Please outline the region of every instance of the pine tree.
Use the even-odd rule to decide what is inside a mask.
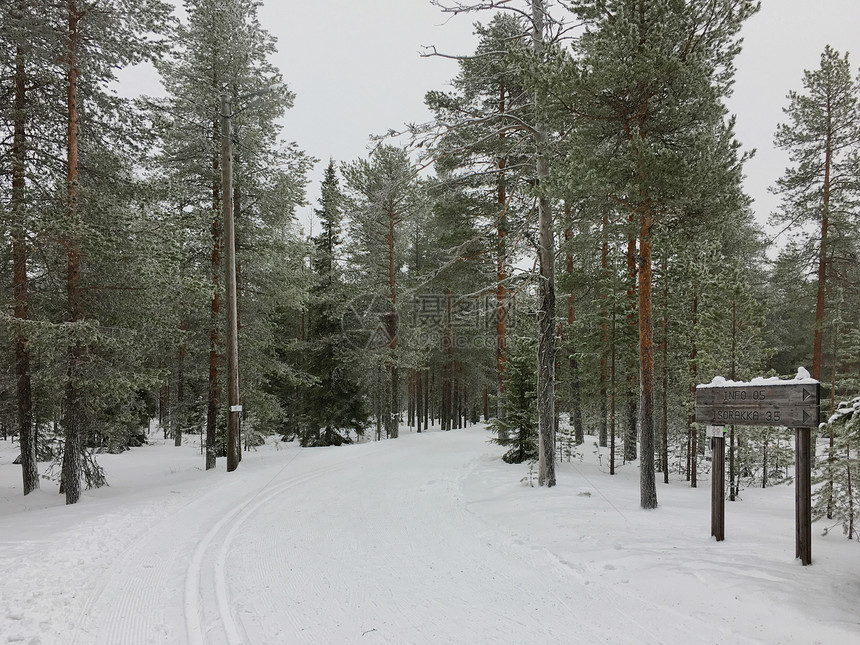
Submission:
[[[221,188],[220,131],[220,95],[239,97],[279,84],[282,75],[267,60],[274,51],[274,39],[261,27],[257,14],[259,3],[243,0],[186,0],[187,22],[179,27],[174,54],[159,69],[169,97],[155,109],[164,147],[159,164],[170,192],[165,196],[174,212],[182,212],[184,230],[175,243],[180,245],[175,271],[185,278],[175,293],[173,324],[181,340],[172,352],[183,365],[182,378],[197,382],[196,370],[206,370],[206,466],[213,469],[219,449],[217,432],[222,414],[222,379],[221,363],[223,314],[221,305],[222,273],[221,200],[232,199],[236,228],[236,242],[241,379],[246,436],[255,427],[276,424],[282,411],[275,395],[265,391],[266,380],[280,369],[273,342],[275,311],[283,299],[296,298],[302,282],[293,274],[296,264],[277,260],[293,252],[295,207],[304,201],[304,176],[311,162],[299,150],[278,140],[277,120],[292,103],[293,94],[282,88],[235,104],[231,118],[234,142],[232,195],[224,195]],[[195,302],[202,296],[209,301],[208,322],[200,319]],[[196,405],[191,401],[180,402],[186,412]],[[209,283],[208,294],[200,292],[203,280]],[[197,392],[197,385],[189,393],[180,381],[187,398]],[[199,259],[204,253],[209,257],[205,269]],[[201,364],[201,352],[208,355]]]
[[[529,82],[523,87],[531,100],[530,120],[526,121],[514,116],[517,123],[514,129],[521,129],[529,134],[529,148],[528,173],[532,178],[532,195],[535,199],[537,216],[537,233],[535,241],[541,299],[538,318],[538,345],[539,363],[538,372],[539,428],[539,484],[550,487],[555,485],[555,365],[556,343],[556,298],[554,217],[550,165],[551,157],[549,113],[546,84]],[[490,3],[441,5],[444,11],[455,13],[499,8],[521,17],[529,35],[528,46],[518,48],[521,67],[532,71],[544,69],[549,59],[553,46],[565,28],[548,12],[548,3],[544,0],[530,0],[522,3],[500,4]],[[511,115],[501,115],[501,123]],[[468,118],[461,121],[461,125],[469,123]]]
[[[733,57],[738,51],[737,34],[743,21],[758,9],[756,3],[727,0],[678,3],[667,0],[624,0],[595,2],[582,0],[572,6],[588,24],[588,30],[581,40],[581,60],[563,63],[546,83],[565,106],[576,105],[572,112],[577,118],[576,147],[590,158],[580,160],[593,171],[589,174],[571,172],[572,177],[587,176],[596,183],[594,189],[609,196],[632,217],[638,241],[637,271],[640,372],[641,503],[644,509],[658,506],[654,476],[654,364],[652,286],[652,249],[657,228],[668,214],[685,210],[683,200],[697,194],[705,176],[691,171],[698,169],[691,161],[702,156],[702,145],[714,140],[726,115],[721,100],[731,83]]]
[[[817,274],[815,320],[813,333],[812,376],[819,381],[822,377],[822,361],[827,285],[834,249],[830,247],[839,240],[850,223],[857,187],[856,156],[860,142],[860,105],[847,54],[843,56],[828,46],[822,54],[819,69],[804,72],[804,93],[789,92],[789,106],[784,110],[790,122],[779,125],[775,138],[776,145],[788,151],[793,164],[777,183],[776,192],[782,196],[781,211],[774,221],[792,226],[812,221],[817,227],[816,254]]]
[[[414,170],[405,150],[384,145],[375,149],[368,160],[362,159],[343,166],[348,199],[347,206],[351,222],[352,258],[354,265],[363,269],[366,273],[361,281],[363,292],[370,300],[371,308],[361,314],[372,314],[369,318],[370,345],[377,349],[387,374],[387,401],[384,426],[388,437],[397,438],[399,434],[400,398],[400,368],[398,297],[400,282],[399,277],[407,241],[404,229],[420,204],[418,185]],[[380,314],[378,319],[373,318],[374,313]]]
[[[81,155],[93,150],[93,158],[100,137],[104,136],[98,128],[117,116],[123,107],[122,102],[108,94],[107,85],[114,79],[114,68],[155,57],[163,50],[157,39],[168,22],[170,7],[159,0],[149,0],[105,2],[94,8],[76,0],[69,0],[63,19],[65,35],[62,65],[65,71],[66,109],[66,183],[62,240],[62,245],[66,250],[66,277],[65,318],[70,331],[67,348],[63,406],[65,441],[61,486],[65,492],[67,504],[77,503],[80,495],[80,478],[84,467],[81,452],[88,421],[88,391],[86,387],[87,347],[92,336],[93,321],[88,319],[82,281],[86,270],[85,251],[87,243],[87,228],[93,224],[91,206],[94,202],[86,192],[87,175],[81,173]]]
[[[507,350],[507,322],[510,269],[517,253],[509,239],[517,239],[522,226],[519,211],[524,210],[525,187],[528,178],[523,176],[530,153],[530,135],[522,127],[523,123],[532,121],[532,97],[525,88],[521,67],[516,60],[517,53],[525,47],[526,24],[519,15],[498,12],[487,26],[476,24],[476,33],[480,39],[474,55],[462,58],[460,62],[461,73],[452,81],[455,93],[428,92],[425,101],[435,114],[435,128],[431,131],[429,152],[436,160],[437,171],[446,182],[461,186],[495,204],[483,219],[487,222],[487,239],[496,261],[496,415],[504,417],[505,369]]]
[[[11,177],[8,187],[8,219],[12,250],[15,331],[14,335],[17,421],[17,430],[20,444],[24,496],[39,487],[33,410],[31,360],[31,340],[28,328],[30,313],[31,286],[28,275],[30,256],[30,240],[35,231],[34,202],[35,193],[28,186],[39,172],[34,168],[35,161],[46,162],[45,146],[37,146],[31,140],[31,130],[36,128],[36,104],[45,98],[45,91],[39,86],[57,88],[47,75],[57,44],[49,22],[50,14],[45,4],[11,0],[0,3],[0,12],[5,17],[0,30],[0,47],[6,54],[0,58],[0,75],[14,88],[10,103],[0,107],[2,127],[12,145],[0,146],[3,171],[0,176]],[[55,151],[57,147],[48,145],[48,149]]]

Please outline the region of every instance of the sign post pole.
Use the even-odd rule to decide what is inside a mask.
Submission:
[[[696,392],[696,421],[707,425],[713,443],[712,524],[711,533],[719,541],[724,541],[725,430],[721,424],[784,426],[795,429],[796,556],[806,566],[812,563],[811,502],[812,427],[817,427],[820,414],[820,384],[807,378],[781,383],[718,383],[698,386]]]
[[[796,557],[801,559],[802,566],[810,565],[812,561],[811,534],[811,429],[807,427],[799,427],[795,429],[796,438],[795,471],[796,513]]]
[[[711,440],[713,453],[712,462],[711,509],[711,535],[715,537],[717,542],[725,540],[725,428],[721,426],[707,426],[707,433]]]

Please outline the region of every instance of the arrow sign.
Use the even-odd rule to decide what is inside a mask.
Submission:
[[[792,427],[816,427],[819,421],[819,389],[817,385],[788,382],[784,384],[754,385],[747,383],[713,387],[699,387],[696,391],[696,422],[717,426],[724,425],[762,425]]]

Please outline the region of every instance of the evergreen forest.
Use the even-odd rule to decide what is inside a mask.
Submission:
[[[802,366],[822,384],[815,513],[843,524],[848,537],[860,538],[860,237],[860,70],[846,53],[825,47],[817,67],[798,71],[773,140],[792,160],[773,187],[781,202],[765,230],[743,188],[744,164],[750,153],[737,138],[726,100],[731,93],[742,26],[760,7],[752,0],[483,0],[472,3],[436,2],[442,15],[468,13],[475,22],[473,51],[457,58],[458,72],[447,88],[426,88],[430,122],[392,127],[362,158],[317,160],[292,143],[280,120],[296,99],[271,59],[277,44],[260,22],[256,0],[185,0],[182,20],[165,0],[0,0],[0,435],[20,445],[24,492],[55,484],[73,505],[84,487],[105,484],[97,455],[141,445],[153,421],[179,447],[187,435],[200,435],[204,468],[214,468],[273,435],[310,447],[396,439],[400,433],[457,429],[483,421],[511,464],[535,462],[539,484],[555,486],[555,464],[597,444],[608,453],[608,470],[639,468],[642,508],[657,507],[659,483],[680,479],[693,485],[711,466],[704,426],[695,422],[695,387],[718,376],[741,382],[757,376],[793,377]],[[727,437],[728,495],[785,481],[793,475],[793,435],[787,428],[735,426]],[[126,98],[117,91],[117,71],[139,64],[155,66],[165,91],[162,96]],[[320,191],[307,191],[314,164],[326,167]],[[296,214],[310,204],[315,234],[307,235]],[[37,462],[52,462],[53,483],[39,477]]]

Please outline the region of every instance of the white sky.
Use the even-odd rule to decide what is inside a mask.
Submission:
[[[747,149],[756,148],[756,156],[746,164],[746,191],[755,201],[754,207],[759,221],[765,223],[768,217],[779,206],[779,199],[767,191],[783,173],[789,162],[787,154],[773,147],[773,137],[777,124],[786,120],[782,109],[788,105],[786,95],[791,90],[802,91],[803,71],[818,68],[825,45],[829,44],[842,53],[849,52],[852,68],[857,72],[860,59],[860,0],[763,0],[761,11],[746,24],[743,31],[744,49],[736,61],[737,73],[734,94],[728,105],[737,116],[737,137]]]
[[[298,2],[265,0],[260,10],[261,23],[278,41],[278,53],[274,61],[297,96],[296,103],[283,120],[285,138],[296,141],[308,153],[320,159],[307,194],[311,203],[301,218],[306,221],[319,196],[318,181],[329,158],[346,162],[367,154],[370,135],[401,128],[405,123],[425,121],[430,115],[422,104],[425,91],[444,88],[458,71],[455,61],[419,56],[423,45],[436,45],[441,52],[466,54],[474,50],[476,42],[471,25],[479,16],[465,15],[449,18],[426,0],[318,0]],[[744,27],[744,50],[736,61],[738,70],[736,86],[728,107],[737,115],[737,136],[746,148],[758,151],[746,167],[746,190],[754,199],[757,217],[763,224],[779,202],[768,190],[787,166],[787,155],[772,148],[775,127],[782,119],[788,90],[801,89],[802,70],[816,68],[825,45],[853,53],[852,66],[860,65],[860,0],[762,0],[762,10]],[[487,22],[491,16],[485,13],[480,20]]]

